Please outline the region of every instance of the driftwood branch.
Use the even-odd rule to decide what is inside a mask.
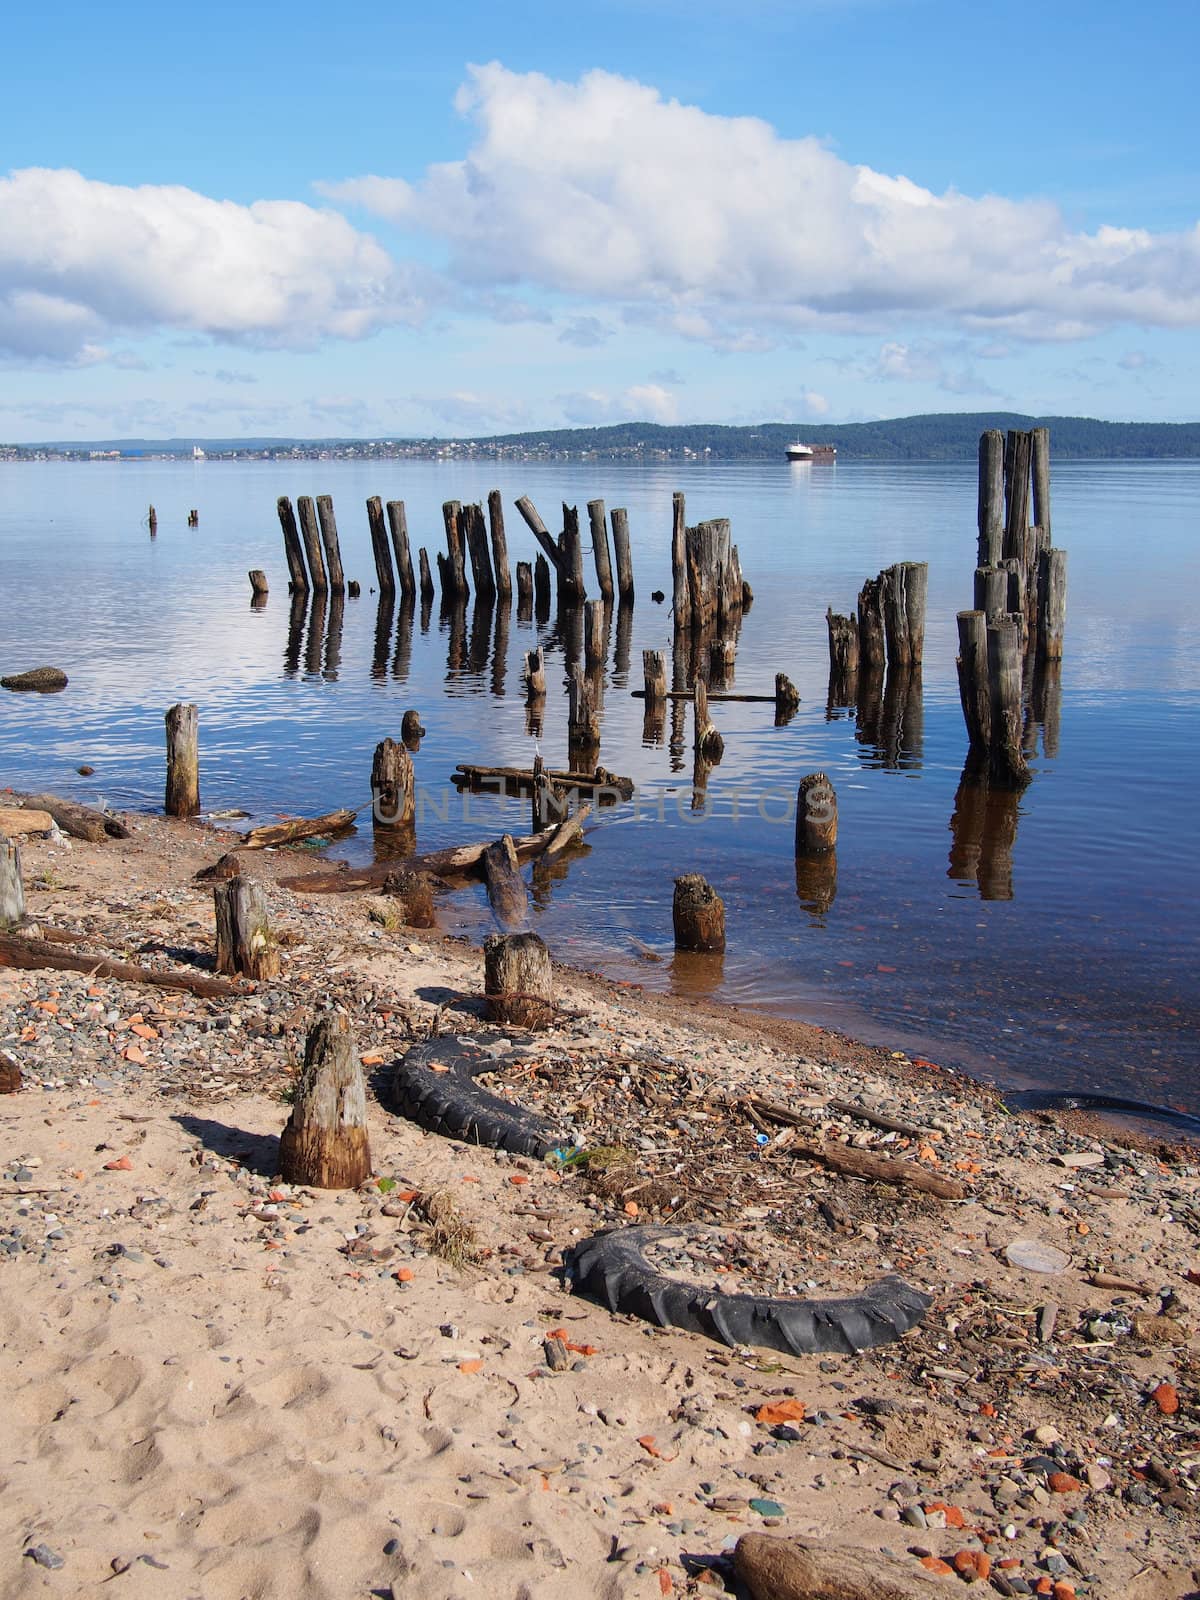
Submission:
[[[62,831],[73,837],[90,842],[102,842],[107,838],[124,839],[129,837],[129,829],[116,818],[98,810],[63,800],[54,795],[42,794],[26,798],[26,805],[48,812]]]
[[[238,849],[267,849],[306,839],[340,831],[349,826],[357,816],[357,810],[342,808],[315,818],[299,818],[250,830],[239,843]]]
[[[98,955],[68,953],[46,940],[0,936],[0,966],[23,970],[51,969],[83,973],[96,977],[186,992],[201,998],[220,998],[245,994],[245,988],[219,978],[182,972],[165,972],[145,969],[135,965]]]

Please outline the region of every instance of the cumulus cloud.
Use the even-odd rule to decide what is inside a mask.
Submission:
[[[359,339],[388,324],[419,322],[426,311],[426,288],[417,269],[399,266],[377,241],[331,209],[270,199],[243,206],[175,186],[126,187],[93,181],[71,170],[25,169],[0,179],[0,349],[18,357],[78,362],[104,355],[98,342],[111,333],[132,333],[166,327],[235,342],[306,348],[325,338]]]
[[[581,348],[594,348],[603,345],[611,336],[611,330],[596,317],[588,315],[572,318],[562,329],[559,334],[559,342]]]
[[[675,396],[656,382],[629,387],[617,393],[601,390],[579,391],[558,395],[558,402],[567,421],[582,426],[629,420],[643,421],[667,425],[678,421],[678,408]]]
[[[993,396],[996,392],[979,378],[966,358],[967,350],[965,343],[947,344],[930,340],[921,340],[910,344],[896,341],[887,342],[879,350],[868,376],[880,382],[928,383],[948,393]]]
[[[1070,230],[1058,208],[1047,201],[933,192],[906,178],[846,162],[814,138],[785,139],[760,118],[717,116],[661,96],[654,88],[601,70],[570,84],[492,64],[471,68],[456,105],[475,127],[475,141],[465,159],[431,166],[419,182],[369,175],[326,188],[328,194],[447,240],[456,275],[465,283],[535,284],[554,291],[660,306],[680,334],[719,343],[735,310],[739,329],[877,325],[897,315],[948,316],[973,329],[1037,338],[1073,338],[1125,321],[1176,327],[1200,323],[1200,227],[1172,234],[1109,226],[1088,234]]]

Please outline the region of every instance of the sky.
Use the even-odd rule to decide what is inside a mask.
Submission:
[[[508,0],[497,3],[215,3],[193,7],[49,0],[7,10],[0,36],[0,442],[131,437],[457,437],[613,422],[792,422],[817,439],[824,424],[937,411],[1006,411],[1168,421],[1197,420],[1200,361],[1200,7],[1195,0],[1055,0],[1015,10],[948,0]]]

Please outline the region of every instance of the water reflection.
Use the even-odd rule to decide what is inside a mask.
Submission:
[[[633,629],[633,604],[624,600],[618,607],[616,623],[616,634],[613,667],[613,683],[615,687],[627,688]]]
[[[312,596],[305,653],[305,671],[307,675],[318,676],[321,670],[322,656],[326,622],[326,592],[316,591]]]
[[[981,899],[1009,901],[1014,897],[1013,857],[1020,811],[1020,792],[993,786],[968,763],[958,785],[950,825],[952,839],[947,876],[959,882],[977,884]]]
[[[337,681],[341,658],[345,603],[344,590],[339,589],[331,592],[328,617],[328,635],[326,640],[323,677],[326,681],[333,682]]]
[[[796,895],[802,906],[817,925],[823,926],[825,915],[833,906],[837,893],[837,850],[830,850],[818,854],[798,855],[795,860],[795,875]]]
[[[492,660],[491,693],[498,698],[503,698],[506,691],[507,659],[509,643],[509,629],[511,613],[511,604],[510,597],[504,596],[499,599],[496,610],[494,637],[492,647]]]
[[[392,676],[399,682],[406,682],[410,673],[415,604],[413,595],[403,595],[400,602],[395,647],[392,662]]]
[[[288,628],[284,653],[284,677],[294,678],[298,672],[301,654],[306,607],[306,597],[303,591],[294,590],[291,595]]]
[[[394,613],[394,595],[385,591],[378,597],[374,634],[371,673],[372,678],[378,680],[385,679],[387,675],[391,643],[391,632]]]
[[[694,999],[716,998],[724,979],[724,952],[693,952],[675,951],[668,967],[670,990],[673,995]]]
[[[865,765],[893,770],[920,770],[923,757],[923,712],[922,671],[920,665],[887,668],[886,675],[872,668],[860,669],[857,679],[855,739],[864,750]]]

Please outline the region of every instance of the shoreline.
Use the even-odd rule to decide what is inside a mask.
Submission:
[[[277,885],[296,853],[245,857],[268,893],[284,974],[228,1000],[201,1000],[79,975],[0,968],[0,1047],[21,1065],[25,1089],[0,1099],[6,1150],[0,1193],[4,1335],[15,1369],[2,1433],[7,1482],[0,1595],[90,1594],[120,1569],[121,1592],[322,1597],[460,1597],[487,1583],[501,1596],[719,1594],[731,1543],[749,1531],[852,1547],[932,1593],[985,1556],[991,1590],[1163,1599],[1189,1593],[1200,1470],[1196,1321],[1200,1178],[1197,1150],[1081,1116],[1011,1117],[987,1085],[793,1019],[660,995],[555,963],[559,1019],[544,1035],[484,1023],[480,952],[458,937],[371,922],[366,895],[302,897]],[[478,1241],[481,1260],[453,1267],[379,1187],[338,1195],[277,1185],[272,1165],[307,1025],[327,1003],[350,1012],[359,1048],[380,1070],[436,1024],[496,1043],[520,1099],[567,1114],[587,1145],[629,1145],[636,1182],[611,1191],[579,1174],[425,1134],[368,1095],[373,1172],[408,1192],[448,1192]],[[838,1358],[746,1352],[611,1313],[560,1285],[561,1253],[602,1226],[670,1220],[667,1178],[694,1199],[686,1222],[739,1231],[748,1248],[691,1265],[753,1288],[775,1273],[784,1291],[847,1294],[893,1270],[934,1298],[926,1321],[897,1343]],[[128,841],[24,844],[28,919],[91,948],[177,970],[212,961],[212,893],[194,874],[239,841],[223,830],[130,813]],[[790,1155],[773,1124],[764,1155],[743,1106],[748,1094],[788,1105],[844,1149],[902,1156],[964,1185],[961,1201],[852,1180]],[[563,1326],[589,1352],[562,1372],[544,1365],[544,1336]],[[1050,1275],[1009,1264],[1007,1248],[1023,1239],[1064,1252]],[[905,1145],[852,1110],[880,1112],[925,1130]],[[793,1400],[790,1422],[756,1417]],[[1102,1274],[1148,1292],[1088,1282]]]

